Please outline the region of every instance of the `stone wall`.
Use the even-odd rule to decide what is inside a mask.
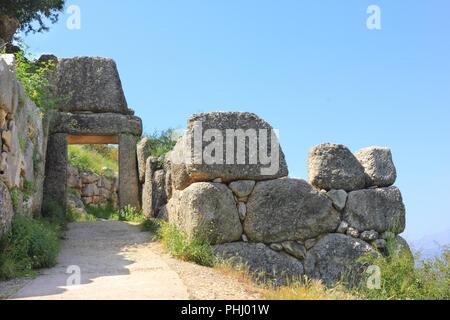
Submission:
[[[9,228],[13,215],[17,213],[32,215],[39,215],[41,211],[43,192],[43,184],[45,168],[46,139],[44,131],[42,116],[39,110],[26,94],[23,87],[17,80],[15,74],[15,60],[13,55],[0,55],[0,62],[0,191],[0,235]]]
[[[67,170],[68,196],[67,203],[68,209],[72,210],[74,213],[82,215],[87,214],[85,206],[104,207],[110,205],[117,210],[118,206],[118,181],[117,177],[112,178],[94,173],[90,172],[81,172],[76,168],[69,165]],[[110,170],[105,169],[105,172]]]
[[[385,254],[386,239],[390,238],[407,248],[406,242],[398,236],[405,229],[405,208],[400,191],[394,185],[396,174],[390,149],[374,147],[364,149],[354,154],[343,145],[325,144],[312,148],[309,153],[309,181],[287,178],[288,170],[281,147],[277,173],[257,176],[261,165],[229,164],[208,165],[199,163],[192,165],[189,160],[195,152],[193,145],[185,142],[193,136],[194,120],[201,118],[203,129],[216,128],[223,133],[230,129],[262,128],[272,130],[267,123],[253,114],[241,113],[213,113],[195,115],[189,120],[186,134],[166,157],[162,168],[157,159],[148,158],[144,164],[145,154],[138,154],[141,181],[143,185],[143,205],[146,215],[159,217],[175,225],[192,238],[198,236],[205,237],[212,244],[216,255],[237,263],[244,263],[256,274],[264,274],[264,279],[282,283],[289,277],[300,278],[306,275],[311,278],[323,280],[327,284],[333,284],[345,274],[357,278],[363,269],[358,258],[366,254]],[[187,160],[188,164],[179,161],[180,155]],[[202,151],[209,147],[207,143]]]

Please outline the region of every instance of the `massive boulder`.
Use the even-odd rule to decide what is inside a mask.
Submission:
[[[9,113],[13,113],[16,111],[18,104],[18,91],[17,82],[14,74],[11,69],[14,67],[7,63],[10,59],[10,55],[1,55],[0,58],[0,109],[5,111]]]
[[[364,265],[359,259],[368,254],[377,254],[375,250],[368,244],[364,241],[340,234],[329,234],[320,239],[316,245],[312,249],[308,251],[304,264],[306,274],[311,279],[315,279],[322,280],[326,285],[331,286],[340,281],[348,281],[351,283],[357,282],[362,272],[364,272]]]
[[[65,133],[73,135],[93,135],[116,136],[119,134],[129,134],[135,136],[140,136],[142,133],[142,120],[135,116],[112,113],[93,114],[91,113],[73,113],[49,111],[48,116],[51,120],[50,129],[51,133]]]
[[[391,186],[395,183],[397,176],[396,169],[393,162],[391,150],[387,148],[377,147],[370,147],[359,150],[354,154],[364,168],[366,176],[366,187],[371,187],[375,186],[380,187],[387,187]]]
[[[390,187],[386,188],[380,188],[354,191],[349,193],[346,206],[344,210],[344,220],[348,222],[351,227],[358,229],[360,232],[365,231],[374,230],[380,233],[387,231],[392,231],[398,234],[403,232],[405,228],[405,208],[400,190],[395,187]]]
[[[24,195],[23,197],[17,197],[17,212],[30,215],[33,213],[38,214],[41,210],[45,162],[46,142],[42,121],[39,110],[26,94],[24,88],[17,80],[14,73],[16,62],[13,55],[2,55],[0,59],[0,172],[0,181],[3,181],[10,190],[15,189],[17,194]]]
[[[208,183],[205,182],[193,184],[184,190],[174,192],[167,206],[167,211],[169,222],[173,224],[186,233],[189,238],[193,238],[197,236],[203,237],[212,244],[218,244],[237,241],[241,238],[242,232],[242,228],[232,192],[225,185],[217,183]]]
[[[145,178],[145,182],[143,187],[142,198],[142,207],[144,216],[149,217],[157,217],[159,212],[163,206],[167,204],[166,181],[166,172],[163,170],[157,170],[158,164],[158,160],[154,158],[150,157],[147,160]]]
[[[333,207],[332,201],[326,196],[314,190],[306,181],[294,179],[279,179],[275,180],[258,182],[248,200],[247,207],[247,214],[244,223],[244,230],[250,241],[257,242],[271,243],[292,240],[304,240],[316,237],[325,233],[334,232],[340,223],[340,218],[339,214]]]
[[[309,150],[308,169],[309,182],[314,186],[320,189],[324,189],[328,191],[333,189],[351,191],[365,188],[365,175],[363,167],[349,149],[343,145],[337,144],[332,144],[326,143],[317,146]]]
[[[174,189],[181,190],[196,182],[212,181],[219,179],[224,182],[229,182],[237,180],[268,180],[288,176],[288,171],[286,161],[273,128],[265,121],[252,113],[230,112],[195,113],[188,121],[188,128],[184,136],[177,144],[170,154],[171,172],[171,178]]]
[[[59,106],[59,110],[70,112],[117,113],[128,114],[127,102],[125,98],[116,64],[113,60],[105,58],[95,57],[74,57],[76,58],[59,59],[57,67],[52,77],[52,82],[55,88],[55,95],[63,98]]]
[[[139,175],[139,179],[140,183],[144,183],[145,182],[146,162],[148,157],[150,157],[151,147],[151,139],[147,137],[144,137],[137,145],[136,152],[137,150],[137,156]]]
[[[3,234],[3,233],[7,232],[9,229],[14,212],[11,197],[8,189],[4,183],[0,181],[0,238]]]
[[[283,252],[277,252],[271,249],[267,246],[261,243],[250,243],[237,242],[213,246],[214,253],[217,257],[226,261],[237,267],[246,267],[258,281],[266,282],[270,281],[277,285],[285,284],[290,280],[302,280],[304,273],[302,262]]]

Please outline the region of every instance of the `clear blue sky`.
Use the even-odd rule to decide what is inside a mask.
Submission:
[[[46,34],[26,36],[25,41],[35,54],[50,53],[63,57],[82,55],[108,56],[116,59],[129,104],[143,120],[147,132],[173,127],[184,128],[189,114],[199,111],[234,110],[255,112],[280,130],[281,140],[292,176],[306,178],[306,160],[308,148],[323,142],[345,143],[353,150],[372,145],[388,146],[392,148],[399,175],[397,185],[401,188],[407,208],[407,238],[418,239],[425,235],[450,229],[450,18],[450,4],[449,0],[410,1],[348,0],[344,1],[256,0],[154,0],[145,1],[69,0],[66,5],[75,4],[81,8],[81,30],[67,30],[66,25],[67,14]],[[382,13],[382,31],[369,31],[366,27],[366,9],[371,4],[379,5]]]

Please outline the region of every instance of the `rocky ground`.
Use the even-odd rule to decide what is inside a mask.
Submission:
[[[0,297],[14,299],[62,300],[69,299],[125,299],[221,299],[256,299],[261,298],[259,289],[248,282],[239,280],[233,273],[227,274],[215,269],[203,267],[194,264],[173,259],[164,252],[159,243],[152,241],[152,237],[149,233],[141,231],[139,226],[122,222],[108,221],[72,223],[63,242],[58,265],[53,268],[41,271],[35,279],[24,279],[0,283]],[[75,270],[77,265],[81,272],[81,284],[68,286],[67,281],[75,278],[68,273],[68,269]]]

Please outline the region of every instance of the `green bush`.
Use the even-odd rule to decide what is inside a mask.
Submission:
[[[110,178],[114,178],[108,175],[108,172],[103,172],[103,168],[107,168],[112,172],[117,172],[118,168],[117,157],[114,157],[114,152],[117,152],[117,148],[110,146],[106,146],[106,148],[109,148],[111,153],[109,156],[106,154],[100,152],[94,147],[90,145],[69,145],[68,150],[68,158],[69,164],[77,168],[81,171],[91,171],[95,173],[108,176]]]
[[[25,48],[24,48],[15,54],[16,60],[16,74],[18,79],[24,87],[25,91],[29,97],[36,105],[40,110],[42,114],[45,114],[48,110],[55,109],[62,100],[62,98],[54,96],[52,92],[48,76],[56,67],[53,62],[48,62],[42,63],[33,58],[29,53],[25,52]],[[20,97],[22,104],[23,102],[23,97]]]
[[[122,221],[135,222],[140,223],[144,222],[144,218],[141,211],[130,205],[128,205],[120,210],[118,216],[119,220]]]
[[[0,241],[0,279],[4,280],[19,276],[30,275],[34,269],[51,267],[55,265],[59,250],[59,227],[44,220],[37,220],[21,215],[16,215],[13,220],[10,232],[4,235]]]
[[[387,256],[379,256],[372,259],[371,264],[379,267],[381,271],[381,289],[371,289],[367,288],[366,281],[362,281],[361,286],[356,290],[364,299],[379,300],[409,300],[450,299],[450,252],[449,248],[444,248],[441,256],[423,261],[418,265],[414,265],[414,259],[408,250],[397,251],[396,246],[388,239],[388,249]],[[418,255],[416,261],[420,260]]]
[[[161,221],[160,221],[157,235],[165,248],[170,254],[176,258],[187,261],[191,261],[200,265],[207,266],[213,266],[214,262],[214,258],[211,246],[203,239],[199,238],[190,239],[182,232],[177,229],[174,225]]]
[[[86,210],[88,214],[91,218],[87,219],[90,220],[102,219],[105,220],[118,220],[118,216],[117,212],[113,207],[111,203],[108,203],[105,207],[99,206],[94,206],[88,205],[86,206]]]
[[[178,140],[178,136],[174,129],[168,129],[160,132],[157,131],[152,134],[144,135],[150,138],[150,155],[153,157],[158,158],[172,150]]]

